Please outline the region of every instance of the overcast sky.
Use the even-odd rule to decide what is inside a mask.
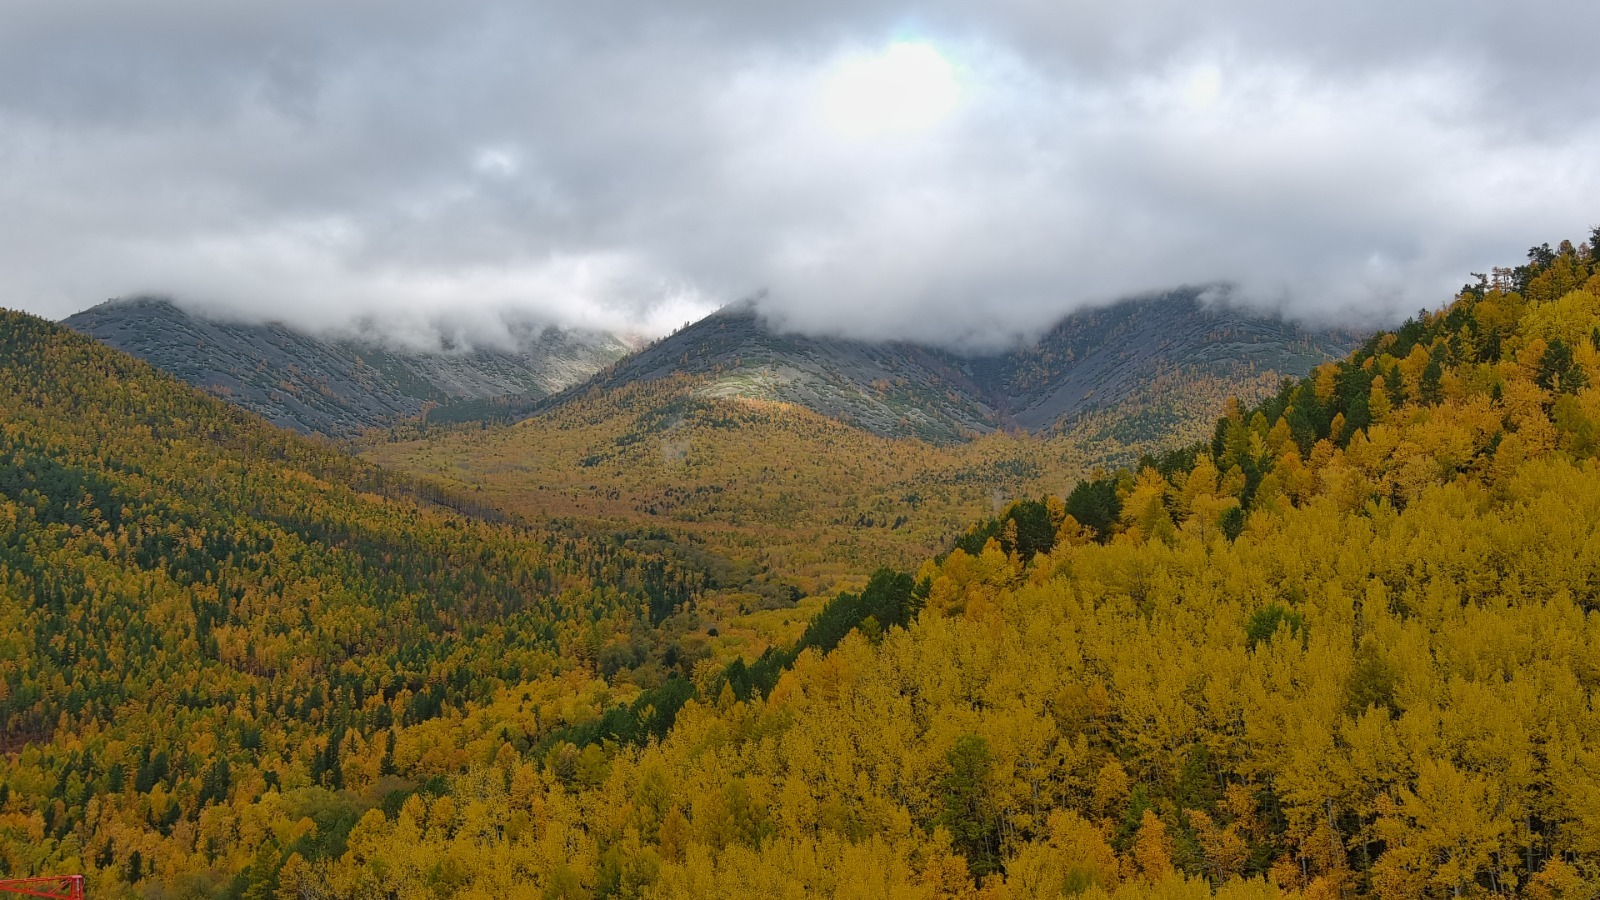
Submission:
[[[1478,0],[1291,2],[1284,0],[928,3],[599,0],[566,3],[410,0],[7,0],[0,21],[0,304],[60,317],[110,297],[155,292],[208,308],[329,328],[368,315],[410,334],[441,314],[490,323],[514,309],[562,323],[656,334],[730,301],[762,293],[764,307],[796,328],[949,342],[992,341],[1038,329],[1081,305],[1187,284],[1233,283],[1236,297],[1368,325],[1445,301],[1473,270],[1520,261],[1531,243],[1583,238],[1600,219],[1600,78],[1592,57],[1600,4],[1565,0],[1534,5]]]

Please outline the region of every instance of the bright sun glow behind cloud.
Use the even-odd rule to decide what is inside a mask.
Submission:
[[[862,138],[904,134],[919,131],[937,124],[954,109],[961,93],[954,66],[931,45],[915,42],[897,42],[879,54],[848,57],[839,64],[825,81],[822,99],[823,112],[830,126],[845,137]]]
[[[1372,328],[1449,299],[1470,271],[1519,258],[1532,242],[1588,235],[1600,190],[1600,101],[1589,51],[1600,22],[1595,0],[1555,0],[1534,17],[1498,0],[1286,4],[1279,0],[1203,4],[1155,0],[1128,8],[1027,0],[781,4],[529,3],[524,0],[366,0],[333,17],[315,0],[2,0],[0,73],[0,304],[62,317],[107,297],[156,292],[211,310],[328,329],[353,321],[460,322],[474,309],[484,328],[526,312],[562,325],[658,333],[700,310],[753,295],[787,327],[854,338],[1005,343],[1087,305],[1183,285],[1231,283],[1239,300]]]

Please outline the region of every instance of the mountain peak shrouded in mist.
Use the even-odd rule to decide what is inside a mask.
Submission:
[[[301,431],[341,437],[417,415],[432,405],[545,395],[578,383],[631,350],[631,343],[606,332],[554,329],[523,318],[505,321],[489,332],[459,324],[427,335],[394,336],[377,323],[365,323],[342,333],[318,335],[279,323],[250,323],[195,314],[164,298],[137,298],[108,302],[65,319],[65,324],[282,425]]]
[[[513,4],[507,0],[325,4],[22,0],[8,4],[0,44],[0,303],[62,317],[90,298],[146,292],[205,300],[205,307],[320,331],[367,319],[414,323],[518,308],[561,327],[659,335],[730,300],[764,291],[773,317],[799,332],[944,345],[1040,333],[1068,312],[1178,285],[1229,283],[1241,299],[1348,325],[1377,328],[1446,295],[1464,273],[1520,255],[1522,234],[1584,230],[1600,181],[1600,99],[1587,61],[1600,7],[1570,0],[1544,6],[1537,17],[1503,3],[1324,4],[1307,8],[1250,0],[1203,7],[1152,0],[1115,14],[1031,3],[824,3],[789,9],[718,3]]]
[[[1207,301],[1204,291],[1179,290],[1072,313],[1034,338],[995,348],[956,349],[907,341],[867,341],[841,336],[815,336],[784,328],[754,300],[731,305],[627,357],[571,392],[575,395],[685,374],[705,380],[701,393],[715,397],[743,397],[791,402],[884,436],[915,436],[942,442],[997,430],[1052,431],[1093,413],[1114,410],[1143,436],[1162,433],[1203,407],[1232,394],[1256,395],[1275,389],[1280,377],[1304,375],[1318,364],[1347,353],[1359,339],[1355,332],[1300,325],[1278,316]],[[561,403],[561,394],[544,405]]]
[[[1213,301],[1206,292],[1185,289],[1072,313],[1038,336],[996,346],[944,346],[906,341],[877,341],[793,331],[765,311],[760,298],[734,303],[643,347],[608,333],[537,326],[523,318],[501,323],[490,342],[461,327],[441,327],[425,339],[387,337],[379,322],[320,336],[286,324],[240,322],[193,313],[165,299],[143,298],[109,302],[66,319],[68,325],[289,428],[332,436],[348,436],[422,414],[437,422],[515,418],[563,402],[564,397],[676,376],[696,378],[707,397],[740,397],[788,401],[879,434],[950,442],[997,430],[1051,432],[1103,411],[1145,439],[1154,439],[1237,393],[1253,398],[1353,347],[1355,333],[1306,325]]]

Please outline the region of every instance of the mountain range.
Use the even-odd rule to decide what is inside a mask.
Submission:
[[[614,334],[522,324],[513,329],[514,350],[482,346],[418,350],[372,337],[322,337],[283,324],[234,322],[205,317],[161,299],[113,300],[70,317],[63,324],[133,355],[284,427],[340,439],[422,416],[435,423],[520,418],[570,402],[574,397],[673,376],[699,378],[703,396],[790,402],[885,437],[915,437],[944,444],[999,430],[1054,432],[1096,413],[1106,413],[1123,441],[1163,434],[1236,392],[1250,400],[1352,349],[1359,336],[1349,331],[1309,328],[1276,316],[1204,301],[1198,291],[1184,290],[1071,313],[1035,340],[998,351],[964,352],[931,345],[787,333],[748,302],[727,307],[641,349]]]
[[[786,333],[748,303],[728,307],[624,358],[589,382],[542,402],[541,410],[567,401],[573,394],[683,374],[707,378],[706,395],[777,400],[798,404],[882,436],[912,436],[944,442],[998,430],[1054,432],[1094,412],[1121,408],[1123,414],[1151,413],[1206,388],[1219,395],[1257,392],[1247,384],[1258,381],[1271,390],[1282,377],[1304,375],[1318,364],[1347,354],[1360,338],[1352,331],[1308,328],[1283,318],[1205,301],[1199,291],[1183,290],[1073,312],[1037,339],[997,352],[971,353],[906,342],[866,342],[847,338]]]

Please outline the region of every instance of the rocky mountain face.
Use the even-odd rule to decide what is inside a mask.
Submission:
[[[882,435],[909,435],[942,442],[1005,428],[1041,432],[1064,428],[1097,411],[1111,411],[1137,429],[1158,429],[1168,420],[1194,415],[1198,403],[1220,405],[1225,396],[1264,394],[1283,377],[1304,375],[1319,363],[1346,355],[1359,342],[1357,333],[1307,328],[1281,318],[1203,301],[1195,291],[1181,291],[1073,313],[1033,343],[1000,353],[967,354],[911,343],[879,343],[782,333],[748,305],[731,306],[627,357],[573,391],[614,388],[632,382],[682,374],[704,377],[706,395],[755,397],[799,404]],[[564,401],[558,394],[541,404],[546,408]]]
[[[1002,429],[1046,432],[1063,429],[1100,412],[1125,441],[1163,434],[1182,422],[1211,418],[1227,395],[1253,400],[1271,390],[1282,377],[1304,375],[1319,363],[1347,354],[1357,343],[1356,333],[1307,328],[1278,317],[1205,302],[1191,290],[1074,312],[1032,343],[995,353],[973,354],[906,342],[872,342],[783,332],[747,303],[729,307],[637,351],[615,335],[525,326],[516,334],[517,349],[410,350],[373,339],[319,337],[276,324],[252,324],[205,319],[160,299],[113,301],[68,318],[66,324],[289,428],[341,438],[424,413],[434,422],[516,417],[558,405],[579,391],[606,390],[676,375],[697,376],[707,397],[749,397],[794,403],[878,434],[947,442]]]
[[[490,408],[502,397],[541,397],[577,384],[628,353],[631,345],[614,335],[523,325],[514,331],[516,349],[479,348],[422,352],[371,339],[332,339],[311,335],[283,325],[230,322],[203,318],[161,298],[110,301],[65,319],[65,324],[279,424],[303,432],[343,438],[373,427],[383,427],[439,404],[446,410]]]

